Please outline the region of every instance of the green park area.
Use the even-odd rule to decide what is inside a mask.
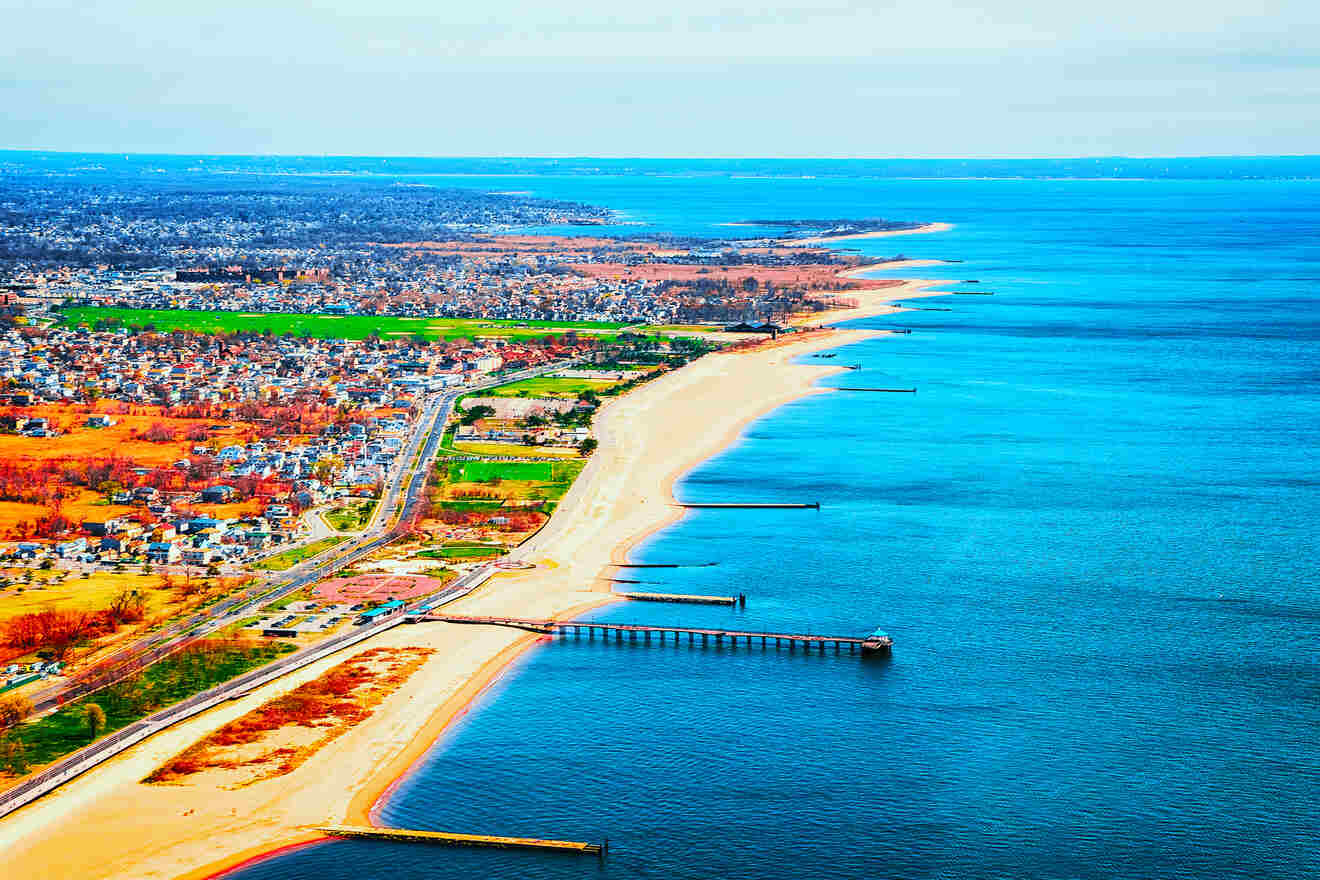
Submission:
[[[331,536],[302,546],[289,549],[261,560],[254,565],[255,568],[273,571],[283,571],[289,569],[305,560],[318,555],[346,540],[344,537]]]
[[[347,504],[327,511],[323,517],[330,526],[338,531],[355,531],[363,529],[369,523],[376,504],[375,500],[365,499]]]
[[[363,339],[375,334],[385,338],[418,335],[430,340],[487,337],[518,339],[540,338],[571,332],[594,336],[610,336],[625,325],[611,322],[523,321],[478,319],[276,313],[263,313],[75,306],[62,309],[62,323],[67,326],[150,328],[163,332],[182,330],[206,333],[233,333],[238,332],[283,334],[320,338]]]
[[[477,484],[489,488],[491,494],[510,500],[534,500],[557,501],[562,497],[585,465],[584,459],[575,460],[511,461],[484,460],[447,462],[447,482],[451,491],[462,492],[459,487]]]
[[[162,659],[136,675],[97,691],[38,720],[21,724],[0,735],[0,771],[17,775],[54,761],[159,710],[267,663],[294,649],[291,643],[273,641],[203,641]]]
[[[483,393],[487,396],[535,398],[562,398],[577,399],[587,392],[604,393],[620,382],[608,379],[546,377],[536,377],[499,386]]]
[[[503,547],[494,545],[460,541],[448,543],[442,546],[419,551],[416,555],[420,557],[442,559],[473,559],[500,555],[505,552]]]

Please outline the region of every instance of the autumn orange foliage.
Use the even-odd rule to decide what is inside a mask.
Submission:
[[[332,668],[318,678],[268,702],[218,730],[163,765],[143,781],[150,783],[170,782],[208,769],[232,769],[240,765],[264,765],[267,769],[258,779],[292,771],[319,748],[369,716],[376,705],[414,672],[434,651],[424,648],[374,648]],[[302,748],[283,746],[261,752],[257,757],[241,762],[225,750],[261,742],[269,733],[291,726],[325,730],[313,745]]]

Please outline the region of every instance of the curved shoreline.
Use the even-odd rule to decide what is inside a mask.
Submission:
[[[751,423],[795,400],[826,391],[818,380],[844,370],[840,365],[793,363],[800,356],[883,335],[884,331],[831,329],[820,333],[803,333],[744,352],[713,354],[608,403],[597,426],[602,445],[561,504],[560,514],[520,555],[560,553],[565,566],[547,558],[533,571],[502,573],[461,604],[560,603],[543,617],[570,618],[619,599],[603,590],[585,601],[583,590],[599,590],[600,575],[656,533],[682,519],[687,511],[675,505],[674,489],[685,474],[735,445]],[[392,718],[387,707],[361,725],[360,736],[379,756],[368,772],[356,776],[349,768],[327,795],[348,794],[345,823],[371,825],[383,802],[420,764],[420,760],[542,636],[531,633],[506,642],[508,635],[466,639],[465,653],[479,664],[473,671],[460,666],[460,682],[436,708],[413,705]],[[315,829],[328,822],[291,803],[284,792],[253,805],[255,816],[264,817],[259,830],[220,824],[193,829],[193,836],[152,842],[159,845],[124,857],[111,876],[172,876],[192,880],[217,877],[327,838]],[[823,325],[897,310],[887,302],[909,298],[937,281],[906,282],[875,290],[862,307],[817,314],[814,321]],[[69,845],[57,829],[84,826],[88,820],[51,805],[54,815],[38,831],[50,846]],[[400,689],[400,701],[419,699],[453,679],[453,669],[444,666],[429,679]],[[131,786],[116,798],[107,782],[91,785],[80,801],[105,807],[139,796]],[[289,780],[293,791],[316,797],[326,785],[312,785],[312,775]],[[226,844],[237,845],[234,852],[198,865],[191,860]],[[667,448],[661,438],[682,435],[686,440]],[[408,638],[434,637],[431,631],[414,630]],[[176,732],[177,738],[193,735],[190,728]],[[575,541],[589,551],[574,555]],[[576,555],[587,557],[575,570]],[[243,838],[261,842],[242,847]]]
[[[469,710],[476,701],[510,671],[514,663],[546,637],[528,633],[487,660],[466,683],[435,710],[408,744],[361,786],[347,808],[342,824],[377,825],[375,819],[385,799],[419,768],[420,761]],[[699,450],[671,467],[662,484],[664,514],[651,521],[646,528],[613,545],[610,554],[610,562],[625,562],[630,552],[646,540],[684,518],[688,511],[675,505],[674,487],[685,474],[735,446],[749,425],[788,403],[831,390],[817,385],[819,380],[846,370],[842,365],[812,365],[808,368],[814,375],[790,391],[767,397],[723,432],[713,448]],[[217,880],[238,868],[276,857],[288,847],[329,839],[318,835],[310,840],[291,834],[265,856],[248,851],[221,858],[185,875],[178,880]],[[827,350],[885,334],[881,331],[834,331],[826,335],[814,335],[777,347],[783,358],[793,359],[817,350]],[[621,599],[612,595],[602,595],[599,600],[580,603],[553,616],[559,619],[572,617]],[[725,357],[747,357],[744,353]]]

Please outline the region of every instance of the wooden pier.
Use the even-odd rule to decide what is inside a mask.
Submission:
[[[588,622],[564,622],[545,619],[535,619],[428,614],[423,621],[461,624],[505,626],[555,636],[593,639],[600,637],[603,641],[656,643],[667,644],[671,637],[676,645],[686,637],[687,644],[708,647],[760,647],[824,653],[831,647],[835,653],[860,653],[865,656],[889,656],[892,651],[892,638],[878,631],[866,637],[856,637],[674,627]]]
[[[346,826],[338,825],[318,828],[320,832],[332,837],[417,842],[454,846],[541,850],[590,855],[604,855],[603,845],[581,842],[529,838],[463,834],[364,826]]]
[[[625,592],[619,591],[614,595],[636,601],[693,604],[720,605],[736,606],[741,605],[745,607],[746,601],[745,594],[734,596],[691,595],[643,592]]]
[[[800,503],[705,503],[677,502],[676,506],[693,509],[820,509],[820,502]]]
[[[866,392],[889,393],[917,393],[917,388],[891,388],[869,387],[857,387],[839,386],[834,389],[840,391]]]

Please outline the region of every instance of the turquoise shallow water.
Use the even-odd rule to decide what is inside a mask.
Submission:
[[[559,642],[535,651],[438,744],[382,808],[381,820],[404,827],[611,840],[610,861],[346,842],[317,845],[245,869],[232,876],[317,878],[506,876],[731,877],[1310,877],[1320,875],[1320,660],[1319,496],[1320,364],[1320,183],[1301,181],[758,179],[639,175],[521,177],[517,188],[617,207],[642,228],[724,235],[716,224],[760,216],[874,216],[956,222],[952,233],[857,242],[869,253],[964,260],[926,271],[996,295],[920,300],[938,308],[859,324],[911,327],[914,333],[851,345],[835,361],[861,363],[845,384],[918,386],[918,395],[827,394],[795,402],[751,426],[740,444],[692,472],[677,490],[687,500],[817,500],[822,511],[699,512],[654,538],[636,554],[640,560],[720,560],[718,567],[645,574],[657,591],[748,593],[747,610],[633,605],[600,612],[607,619],[862,633],[883,625],[897,640],[892,661]]]

